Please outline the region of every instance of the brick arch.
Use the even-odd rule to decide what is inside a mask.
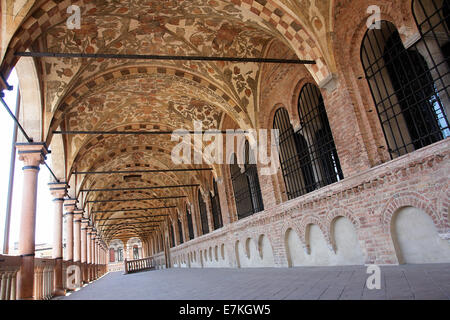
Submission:
[[[287,245],[286,240],[286,235],[288,230],[291,230],[291,232],[295,232],[302,243],[302,248],[305,252],[309,252],[309,248],[304,240],[305,238],[304,230],[300,228],[298,224],[295,221],[291,220],[292,221],[285,222],[282,227],[281,230],[280,238],[282,241],[282,245],[284,246],[284,250],[285,254],[284,256],[287,263],[289,264],[292,263],[288,260],[291,259],[288,255]]]
[[[449,183],[446,183],[445,185],[439,193],[438,195],[437,202],[437,211],[442,220],[443,226],[443,230],[444,232],[446,228],[448,233],[450,234],[450,211],[449,213],[450,207],[450,192]]]
[[[302,59],[315,60],[317,64],[306,66],[316,80],[318,82],[326,79],[330,72],[317,40],[308,29],[304,23],[296,16],[287,12],[286,8],[278,4],[273,0],[229,0],[230,3],[239,9],[247,17],[255,23],[263,23],[277,31],[284,41],[288,43],[298,56]],[[9,44],[0,70],[4,75],[8,75],[18,60],[14,55],[15,52],[26,51],[50,26],[63,22],[67,17],[66,11],[69,5],[78,5],[81,7],[87,7],[93,2],[90,0],[80,0],[72,3],[68,1],[47,0],[29,14],[29,16],[20,26],[15,33]]]
[[[368,29],[366,23],[369,15],[366,11],[369,5],[375,4],[369,0],[364,0],[355,4],[342,0],[336,0],[332,8],[333,12],[333,28],[336,38],[333,50],[339,72],[339,79],[352,93],[349,98],[353,103],[362,136],[362,140],[368,152],[370,161],[373,166],[390,160],[388,150],[382,127],[376,112],[367,112],[368,109],[376,110],[368,82],[364,77],[364,69],[361,62],[361,44]],[[394,1],[382,0],[377,3],[381,10],[380,20],[385,20],[393,23],[399,31],[401,30],[410,36],[417,29],[413,21],[410,5],[411,0]],[[345,23],[346,28],[338,28]],[[403,40],[408,37],[401,34]]]
[[[300,115],[298,111],[298,103],[301,92],[303,88],[306,84],[311,83],[317,86],[319,89],[323,97],[323,95],[322,90],[311,76],[306,76],[308,77],[304,77],[297,82],[292,93],[290,109],[290,113],[292,118],[292,123],[291,121],[295,131],[295,128],[299,126],[300,122]]]
[[[283,173],[280,165],[278,169],[276,174],[271,176],[271,180],[273,185],[274,192],[279,194],[277,196],[283,202],[289,199],[286,198],[287,191],[286,193],[286,188],[283,176]],[[281,108],[284,108],[288,113],[291,124],[292,126],[292,115],[289,109],[285,105],[281,103],[276,103],[270,110],[269,115],[267,118],[266,128],[273,129],[273,124],[276,112]],[[269,146],[270,141],[269,138],[267,142],[268,146],[268,151],[271,152],[271,148]]]
[[[337,30],[339,29],[338,22],[341,23],[344,18],[348,25],[344,31],[349,30],[354,30],[346,35],[346,39],[338,39],[346,50],[342,52],[336,52],[338,56],[344,56],[348,58],[354,58],[358,57],[358,63],[361,43],[368,29],[366,24],[370,14],[366,12],[368,6],[374,4],[368,0],[364,0],[348,8],[342,9],[348,12],[338,14],[346,16],[341,19],[336,16],[336,10],[341,4],[342,0],[336,0],[335,5],[331,7],[334,12],[333,16],[336,17],[333,22],[333,29],[338,33],[339,37],[343,36]],[[395,3],[389,0],[382,0],[377,4],[382,12],[379,20],[384,20],[393,23],[399,32],[404,41],[407,37],[418,31],[413,18],[411,6],[412,0],[405,0]],[[342,4],[343,8],[347,5]]]
[[[332,249],[333,247],[331,242],[330,235],[328,232],[326,225],[325,225],[323,220],[318,217],[311,214],[307,215],[305,215],[301,220],[299,226],[301,230],[303,230],[302,234],[303,238],[301,239],[307,249],[309,255],[311,249],[310,248],[310,244],[308,239],[308,234],[310,225],[317,225],[320,229],[322,233],[329,248]]]
[[[106,72],[88,79],[68,93],[60,101],[54,112],[49,127],[46,142],[50,143],[53,135],[52,132],[58,128],[64,119],[65,114],[70,111],[74,103],[85,94],[92,92],[96,86],[101,85],[110,81],[119,79],[123,77],[135,75],[146,75],[159,74],[172,76],[190,81],[201,85],[218,97],[222,98],[226,105],[217,106],[227,114],[242,128],[251,128],[251,121],[246,113],[231,96],[217,85],[210,82],[200,75],[173,67],[163,66],[155,66],[126,66],[116,69],[109,70]]]
[[[327,232],[330,236],[330,243],[335,253],[336,251],[336,246],[335,237],[332,231],[333,226],[336,220],[341,217],[346,218],[352,223],[355,229],[356,234],[358,235],[358,232],[361,226],[361,224],[359,220],[353,212],[348,209],[344,208],[337,208],[332,210],[327,214],[326,219],[326,224]]]
[[[275,256],[274,243],[273,234],[272,236],[270,232],[267,232],[270,230],[264,230],[264,232],[260,232],[256,239],[256,247],[258,252],[259,258],[265,259],[264,258],[264,256],[262,254],[262,249],[261,245],[260,240],[262,237],[266,237],[268,239],[270,247],[272,251],[273,256]]]
[[[289,220],[282,225],[281,230],[280,236],[283,241],[285,240],[285,237],[288,230],[290,229],[296,232],[300,239],[300,240],[304,239],[304,230],[300,228],[300,226],[293,220]]]
[[[361,224],[359,220],[353,212],[348,209],[344,208],[336,208],[328,212],[328,213],[326,217],[327,225],[327,229],[330,230],[332,224],[335,219],[339,217],[344,217],[350,220],[356,228],[360,228]]]
[[[382,216],[381,216],[383,228],[384,233],[389,234],[391,233],[392,217],[397,213],[399,209],[406,207],[413,207],[419,209],[423,211],[431,217],[439,233],[444,232],[444,224],[442,220],[436,212],[437,212],[431,201],[427,199],[421,195],[415,192],[405,192],[396,194],[390,198],[384,207],[382,211]]]

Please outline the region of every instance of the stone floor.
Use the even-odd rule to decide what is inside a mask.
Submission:
[[[145,272],[127,275],[120,273],[109,273],[97,281],[70,295],[58,299],[69,300],[278,300],[282,299],[295,300],[309,300],[324,299],[328,300],[345,299],[359,300],[364,299],[450,299],[450,264],[437,264],[435,265],[417,265],[385,266],[381,267],[381,290],[369,290],[366,286],[366,280],[370,275],[366,273],[367,268],[362,266],[340,267],[317,267],[281,269],[171,269]]]

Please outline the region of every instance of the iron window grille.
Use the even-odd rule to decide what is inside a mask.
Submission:
[[[189,238],[191,240],[195,239],[194,238],[194,233],[193,226],[192,215],[188,207],[186,207],[186,212],[188,228]]]
[[[134,260],[140,259],[139,258],[139,251],[138,247],[133,247],[133,256]]]
[[[381,21],[381,29],[367,30],[361,48],[361,59],[387,144],[391,158],[393,159],[427,146],[450,136],[450,130],[447,115],[450,107],[449,102],[449,86],[450,80],[448,50],[449,42],[448,5],[441,1],[423,0],[412,3],[421,38],[408,48],[405,48],[396,27],[392,23],[385,21]]]
[[[170,230],[169,228],[170,236],[170,246],[171,248],[175,247],[174,231],[173,225],[171,223],[170,225]]]
[[[214,197],[210,191],[210,196],[212,211],[214,225],[214,229],[216,230],[223,227],[222,215],[221,212],[220,201],[217,187],[217,183],[215,179],[213,179],[213,183]]]
[[[250,164],[249,157],[251,158],[249,144],[247,140],[244,147],[245,155],[245,163],[242,171],[241,168],[237,163],[237,159],[235,154],[233,154],[233,160],[230,166],[231,177],[237,211],[238,219],[241,219],[249,216],[253,214],[264,210],[263,202],[260,187],[256,164]]]
[[[204,201],[202,196],[200,190],[198,190],[198,203],[200,212],[200,216],[202,229],[202,234],[206,234],[209,233],[208,219],[207,214],[207,210],[205,201]]]
[[[184,243],[183,234],[183,230],[181,221],[179,219],[177,220],[179,235],[179,243],[182,244]]]
[[[325,186],[339,181],[344,178],[337,153],[321,93],[317,86],[308,83],[302,89],[299,97],[298,106],[298,110],[301,126],[298,132],[295,132],[289,120],[289,114],[285,108],[279,108],[275,114],[273,128],[279,130],[279,154],[281,167],[286,188],[287,196],[289,200],[303,195]]]

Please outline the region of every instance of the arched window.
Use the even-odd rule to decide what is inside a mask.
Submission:
[[[194,239],[194,233],[193,226],[192,215],[187,205],[186,208],[186,213],[188,228],[189,238],[190,240]]]
[[[273,128],[279,130],[279,152],[281,167],[286,187],[286,190],[288,199],[292,199],[313,191],[320,188],[343,179],[343,175],[327,116],[322,96],[317,86],[308,83],[304,85],[299,96],[298,107],[298,111],[300,119],[300,129],[295,133],[289,119],[289,115],[286,109],[280,108],[276,111],[274,119]]]
[[[217,183],[215,179],[213,179],[213,186],[214,196],[210,191],[210,198],[211,202],[213,219],[214,225],[214,229],[216,230],[222,227],[223,227],[222,214],[221,215],[220,201],[217,187]]]
[[[297,148],[299,152],[299,159],[305,186],[301,193],[304,194],[344,179],[339,159],[327,115],[322,95],[318,87],[312,83],[308,83],[303,86],[298,101],[298,112],[300,120],[300,129],[296,133],[295,137]]]
[[[183,232],[182,224],[180,220],[180,219],[177,220],[179,235],[179,243],[182,244],[184,243]]]
[[[200,215],[202,230],[202,234],[206,234],[209,233],[208,219],[207,214],[206,203],[205,203],[201,194],[200,190],[198,190],[198,203],[199,207]]]
[[[175,247],[174,231],[173,225],[174,224],[170,223],[169,234],[170,232],[170,244],[171,248]]]
[[[138,260],[139,258],[139,249],[137,245],[134,245],[133,248],[133,258],[134,260]]]
[[[299,145],[306,144],[300,136],[296,135],[289,119],[289,114],[285,108],[279,108],[275,114],[273,128],[279,130],[279,154],[281,167],[285,183],[287,195],[289,200],[297,197],[305,193],[305,190],[310,191],[314,190],[312,187],[314,183],[309,155],[307,154],[300,154],[299,150],[303,153],[308,150],[306,147],[298,149]]]
[[[230,167],[231,177],[234,193],[238,217],[238,220],[264,210],[256,164],[250,164],[251,155],[248,140],[245,143],[245,163],[243,173],[237,162],[236,155],[233,155],[233,161]]]
[[[371,91],[386,140],[391,158],[395,158],[424,147],[447,137],[450,133],[446,112],[450,106],[448,89],[450,77],[447,60],[443,55],[438,41],[433,40],[431,36],[426,40],[420,39],[409,48],[405,48],[398,32],[393,24],[386,21],[381,21],[381,29],[368,30],[363,40],[361,51],[361,58],[367,80]],[[448,29],[442,19],[440,26],[446,30],[448,43]],[[423,23],[435,24],[434,18]],[[421,4],[435,2],[431,1],[417,1]],[[427,27],[419,27],[422,34]],[[433,29],[437,30],[438,25],[433,25]],[[434,64],[439,58],[439,65]]]

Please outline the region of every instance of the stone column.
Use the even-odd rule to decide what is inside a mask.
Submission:
[[[69,262],[73,262],[74,239],[73,238],[73,214],[77,200],[75,199],[67,199],[64,203],[64,207],[66,211],[65,217],[66,225],[66,254],[64,260],[68,261]]]
[[[62,296],[65,294],[63,284],[62,264],[63,256],[63,209],[64,197],[67,191],[67,183],[50,183],[49,185],[51,194],[54,198],[54,216],[53,223],[54,221],[53,232],[53,243],[52,258],[56,260],[55,262],[54,281],[53,295],[58,296]]]
[[[96,231],[94,227],[93,230],[91,232],[91,255],[92,271],[92,279],[95,280],[96,278],[96,258],[95,245]]]
[[[87,262],[87,271],[88,281],[89,283],[92,279],[91,265],[92,263],[91,243],[91,237],[92,227],[88,225],[86,229],[86,244],[87,254],[86,258]]]
[[[87,260],[87,252],[88,254],[87,247],[87,241],[88,219],[83,218],[82,220],[81,218],[81,254],[82,274],[83,281],[84,283],[88,282],[88,278],[87,265],[88,261]]]
[[[95,264],[98,265],[99,263],[99,244],[97,238],[94,243],[95,247]]]
[[[74,211],[74,216],[73,214],[74,219],[73,224],[74,222],[74,262],[78,264],[82,263],[81,262],[81,221],[83,214],[83,210],[78,209]]]
[[[17,280],[18,298],[30,300],[33,298],[34,280],[35,233],[36,217],[36,206],[39,166],[44,160],[48,150],[44,143],[16,143],[20,161],[24,161],[23,174],[24,172],[23,183],[22,203],[19,242],[19,253],[23,259]]]

